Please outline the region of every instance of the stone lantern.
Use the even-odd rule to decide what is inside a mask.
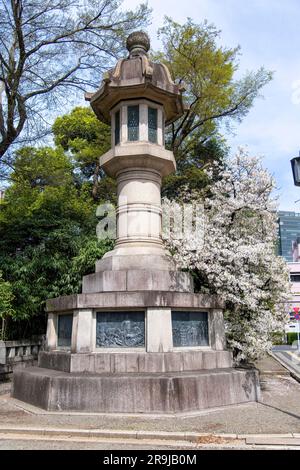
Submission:
[[[173,153],[164,147],[164,127],[183,115],[182,90],[173,81],[167,68],[162,64],[152,62],[148,57],[149,39],[144,32],[134,32],[127,39],[128,57],[118,61],[115,67],[106,74],[99,90],[85,95],[99,120],[111,125],[111,149],[100,158],[100,164],[106,174],[117,180],[117,234],[115,248],[96,263],[95,273],[83,277],[82,293],[47,300],[48,320],[46,350],[39,354],[39,367],[18,370],[14,375],[14,397],[49,410],[62,410],[95,412],[170,413],[189,411],[257,400],[259,388],[256,370],[233,369],[231,352],[226,351],[222,301],[212,296],[195,294],[190,274],[178,270],[170,254],[165,251],[162,241],[161,179],[177,170]]]

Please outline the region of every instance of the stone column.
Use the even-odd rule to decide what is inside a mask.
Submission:
[[[169,352],[173,350],[172,330],[171,319],[171,309],[167,308],[147,308],[146,325],[146,329],[147,333],[146,338],[146,348],[147,352]]]
[[[164,138],[163,119],[163,111],[162,109],[158,109],[158,120],[157,137],[157,141],[158,145],[164,146]]]
[[[127,119],[127,106],[122,106],[120,110],[120,141],[122,142],[126,142],[128,138]]]
[[[139,130],[140,136],[139,141],[148,141],[148,107],[146,104],[142,103],[141,105],[140,103],[140,121]]]
[[[72,340],[71,345],[71,351],[74,353],[85,353],[93,351],[93,340],[92,336],[93,328],[93,309],[81,309],[79,310],[75,310],[73,316]]]
[[[226,343],[224,323],[223,312],[221,309],[214,309],[209,312],[209,317],[210,345],[213,350],[226,350]]]
[[[1,340],[0,343],[0,364],[2,365],[6,365],[6,347],[5,342]]]
[[[160,193],[161,185],[161,176],[157,171],[149,169],[130,168],[119,173],[117,177],[118,193],[117,224],[117,236],[116,247],[141,246],[162,247],[161,232],[161,197]]]
[[[46,349],[49,351],[53,350],[57,348],[57,315],[52,313],[48,313],[47,327],[46,340]]]

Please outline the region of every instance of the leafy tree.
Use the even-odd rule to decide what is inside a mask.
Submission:
[[[177,168],[176,173],[168,176],[163,179],[162,191],[162,195],[170,199],[176,199],[180,193],[182,187],[188,188],[191,192],[198,191],[209,191],[210,184],[220,178],[219,171],[226,159],[226,155],[228,148],[223,138],[219,137],[211,137],[204,145],[200,142],[195,146],[185,158],[177,157]],[[215,163],[218,163],[218,171],[212,171],[209,175],[205,170],[209,168],[213,169]]]
[[[0,270],[0,317],[2,321],[0,338],[3,340],[5,339],[5,322],[8,317],[15,315],[15,311],[12,306],[14,298],[14,296],[12,292],[12,288],[10,283],[4,280],[2,276],[2,272]]]
[[[78,192],[73,181],[73,168],[68,157],[59,149],[44,148],[40,149],[28,147],[18,150],[14,165],[15,169],[11,176],[12,184],[6,191],[0,214],[0,229],[3,234],[0,241],[0,247],[7,246],[8,253],[20,250],[29,245],[35,245],[48,236],[50,232],[66,226],[66,221],[70,222],[72,226],[76,223],[81,231],[85,227],[81,225],[86,219],[88,214],[92,214],[92,208],[89,200],[85,200]]]
[[[125,35],[146,24],[149,16],[149,10],[145,4],[140,5],[135,11],[123,10],[120,0],[47,0],[43,2],[39,0],[2,0],[0,6],[0,160],[24,130],[23,137],[32,139],[47,129],[47,120],[50,112],[69,103],[73,96],[86,90],[87,87],[97,88],[102,73],[124,50]]]
[[[76,107],[70,113],[57,118],[54,123],[53,130],[56,145],[61,146],[65,151],[69,151],[73,158],[78,169],[77,175],[80,179],[80,183],[87,182],[92,186],[91,192],[94,200],[115,200],[116,187],[115,182],[104,174],[103,170],[100,169],[99,160],[100,156],[110,149],[111,143],[110,127],[98,120],[92,110],[86,107]]]
[[[13,297],[12,306],[15,312],[13,319],[18,321],[8,321],[6,330],[10,337],[45,331],[45,322],[44,307],[46,299],[79,291],[82,275],[94,272],[94,264],[112,245],[107,241],[99,242],[96,238],[96,207],[89,193],[77,186],[72,163],[62,148],[55,149],[47,148],[24,148],[17,152],[14,171],[11,176],[13,182],[7,190],[6,195],[0,210],[0,264],[6,279],[10,282]]]
[[[191,200],[204,204],[204,233],[200,230],[194,233],[185,233],[181,239],[175,233],[171,233],[166,243],[181,268],[193,271],[200,292],[214,294],[226,301],[227,334],[229,345],[233,350],[237,361],[253,361],[272,347],[272,334],[277,331],[283,331],[287,318],[286,302],[290,296],[289,275],[286,262],[276,255],[277,226],[276,205],[271,195],[274,188],[274,181],[257,158],[251,157],[242,149],[228,163],[226,168],[221,171],[221,179],[210,186],[211,194],[209,198],[204,198],[195,193]],[[185,195],[183,188],[182,193],[183,200]],[[191,198],[190,191],[186,196]],[[197,215],[202,218],[202,214]]]
[[[262,67],[257,72],[249,72],[240,80],[235,79],[235,73],[238,68],[237,59],[240,47],[226,48],[219,45],[220,33],[214,25],[208,24],[206,20],[201,24],[196,24],[189,18],[185,24],[176,23],[171,18],[165,17],[165,26],[158,31],[163,43],[163,51],[155,54],[154,58],[162,62],[169,68],[172,78],[186,90],[183,94],[186,104],[186,110],[183,117],[168,127],[166,139],[168,147],[174,151],[178,167],[178,179],[173,177],[166,182],[168,196],[176,191],[182,180],[191,180],[191,188],[195,187],[195,169],[199,177],[198,186],[204,185],[207,180],[201,169],[223,157],[227,150],[219,134],[224,124],[230,125],[234,121],[239,122],[248,113],[261,90],[272,78],[272,74]]]

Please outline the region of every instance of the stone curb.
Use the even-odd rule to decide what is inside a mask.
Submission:
[[[300,383],[300,375],[295,372],[295,370],[291,369],[288,364],[287,364],[275,355],[274,353],[270,352],[269,355],[283,366],[290,374],[290,376]]]
[[[109,430],[71,429],[27,427],[16,427],[0,426],[0,434],[25,434],[49,436],[63,436],[76,437],[109,438],[137,439],[166,440],[184,441],[197,442],[199,438],[212,435],[211,433],[176,432],[151,431],[135,431]],[[237,434],[212,434],[214,436],[232,440],[237,438]]]
[[[201,438],[211,436],[224,439],[229,441],[234,440],[242,440],[249,444],[263,444],[263,442],[270,445],[272,440],[272,444],[283,445],[291,444],[292,445],[300,445],[300,433],[272,434],[241,434],[205,433],[189,432],[139,431],[108,430],[86,429],[50,428],[34,427],[0,426],[0,434],[22,434],[27,435],[52,436],[99,438],[108,438],[116,439],[120,438],[124,439],[181,441],[198,442]]]
[[[255,445],[270,445],[291,446],[300,446],[300,439],[298,438],[292,437],[286,438],[280,437],[282,438],[276,437],[252,437],[246,439],[246,444]]]

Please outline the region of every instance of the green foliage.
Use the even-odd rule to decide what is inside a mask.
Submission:
[[[276,332],[271,335],[272,339],[272,344],[275,345],[280,345],[284,344],[284,333],[280,332]]]
[[[115,183],[103,173],[99,166],[99,160],[100,156],[110,149],[111,144],[110,127],[98,120],[93,112],[90,108],[82,107],[76,107],[70,113],[57,118],[53,126],[53,131],[56,145],[61,147],[66,151],[70,152],[78,169],[77,174],[82,182],[87,181],[94,200],[115,200]]]
[[[83,239],[76,256],[71,260],[71,264],[69,268],[62,276],[59,283],[59,295],[67,295],[71,293],[79,293],[83,276],[89,274],[94,273],[96,260],[101,259],[105,253],[113,248],[114,242],[109,239],[99,241],[93,237]]]
[[[167,197],[169,199],[173,199],[177,197],[182,189],[183,188],[189,188],[190,191],[196,191],[200,193],[209,189],[210,184],[218,178],[219,171],[217,172],[214,165],[213,167],[212,176],[208,177],[208,175],[205,171],[205,169],[211,166],[214,162],[218,162],[220,168],[225,160],[227,148],[223,139],[213,137],[204,144],[199,143],[185,158],[182,154],[177,154],[177,170],[175,174],[172,174],[164,178],[162,188],[162,195]]]
[[[288,345],[292,345],[294,342],[298,342],[297,341],[298,336],[297,333],[291,332],[293,333],[287,333],[287,343]]]
[[[112,246],[108,241],[98,242],[96,238],[96,205],[84,185],[78,187],[71,160],[62,148],[55,149],[47,148],[37,148],[24,148],[17,153],[14,164],[16,170],[11,174],[12,184],[7,190],[5,198],[0,210],[0,265],[5,277],[9,281],[12,294],[12,307],[15,313],[13,318],[25,326],[30,323],[31,332],[44,331],[44,308],[46,299],[80,291],[81,276],[94,271],[94,263]],[[17,332],[20,336],[20,329],[9,321],[9,333],[12,337]],[[37,318],[33,325],[32,318]]]
[[[11,284],[3,279],[2,273],[0,270],[0,317],[1,321],[0,332],[0,337],[3,341],[6,336],[6,319],[10,317],[15,317],[15,311],[13,307],[13,303],[14,297]]]
[[[26,320],[34,316],[42,315],[46,300],[61,295],[66,295],[80,292],[82,276],[94,271],[95,261],[103,256],[103,254],[111,248],[111,243],[105,241],[101,242],[91,237],[82,237],[66,227],[65,230],[51,232],[47,241],[37,246],[29,246],[16,256],[8,257],[3,256],[0,260],[7,277],[11,279],[11,286],[14,298],[15,317],[19,320]]]
[[[92,200],[87,198],[78,191],[73,180],[73,169],[69,159],[61,149],[40,148],[42,149],[24,148],[18,152],[15,161],[15,169],[11,176],[13,182],[6,192],[4,202],[1,207],[0,216],[0,229],[2,234],[0,242],[0,252],[11,253],[22,250],[26,247],[36,245],[47,239],[50,233],[68,225],[75,226],[79,232],[89,228],[95,210],[91,204]]]
[[[13,301],[14,297],[11,284],[3,279],[3,276],[1,270],[0,273],[0,318],[4,318],[8,316],[14,316],[15,312],[12,306]]]

